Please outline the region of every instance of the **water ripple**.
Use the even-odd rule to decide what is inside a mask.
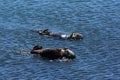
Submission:
[[[119,25],[120,19],[119,13],[120,13],[119,7],[120,1],[118,0],[107,0],[109,1],[99,0],[94,1],[90,0],[60,0],[62,1],[51,0],[0,0],[0,57],[0,79],[3,80],[40,80],[38,79],[45,80],[81,80],[79,79],[86,80],[120,80],[120,61],[119,57],[120,47],[120,29]],[[46,48],[50,47],[51,48],[60,48],[67,47],[74,51],[77,57],[75,60],[71,61],[50,61],[35,57],[29,54],[20,54],[16,51],[25,50],[31,50],[34,45],[41,45]],[[75,41],[65,40],[57,38],[48,37],[44,37],[30,31],[34,29],[34,30],[45,29],[46,27],[54,32],[70,34],[74,32],[82,33],[84,35],[84,39],[80,41]]]

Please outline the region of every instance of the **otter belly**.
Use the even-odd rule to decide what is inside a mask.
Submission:
[[[68,38],[70,36],[63,34],[60,36],[63,38]]]

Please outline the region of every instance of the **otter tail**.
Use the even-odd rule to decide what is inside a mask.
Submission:
[[[15,51],[16,53],[25,54],[30,54],[30,51],[28,50],[21,50],[19,51]]]

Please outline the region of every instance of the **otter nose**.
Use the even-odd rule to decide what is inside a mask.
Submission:
[[[73,59],[77,57],[74,55],[69,56],[70,59]]]
[[[73,55],[72,59],[73,57],[73,59],[77,57],[74,55]]]

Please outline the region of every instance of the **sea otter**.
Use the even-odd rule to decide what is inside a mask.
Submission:
[[[42,46],[37,46],[39,45],[35,46],[34,46],[30,53],[32,54],[39,55],[44,58],[51,59],[49,60],[60,59],[64,58],[69,59],[73,59],[77,57],[75,56],[74,52],[67,48],[58,49],[48,48],[42,48]]]
[[[34,32],[36,32],[40,35],[44,35],[57,37],[61,38],[66,39],[78,40],[81,39],[79,40],[83,39],[83,35],[79,33],[74,33],[73,31],[73,33],[69,35],[65,34],[54,33],[50,31],[48,30],[50,29],[44,29],[46,30],[41,30],[35,31],[34,29]],[[33,30],[32,29],[32,31],[33,31]]]

